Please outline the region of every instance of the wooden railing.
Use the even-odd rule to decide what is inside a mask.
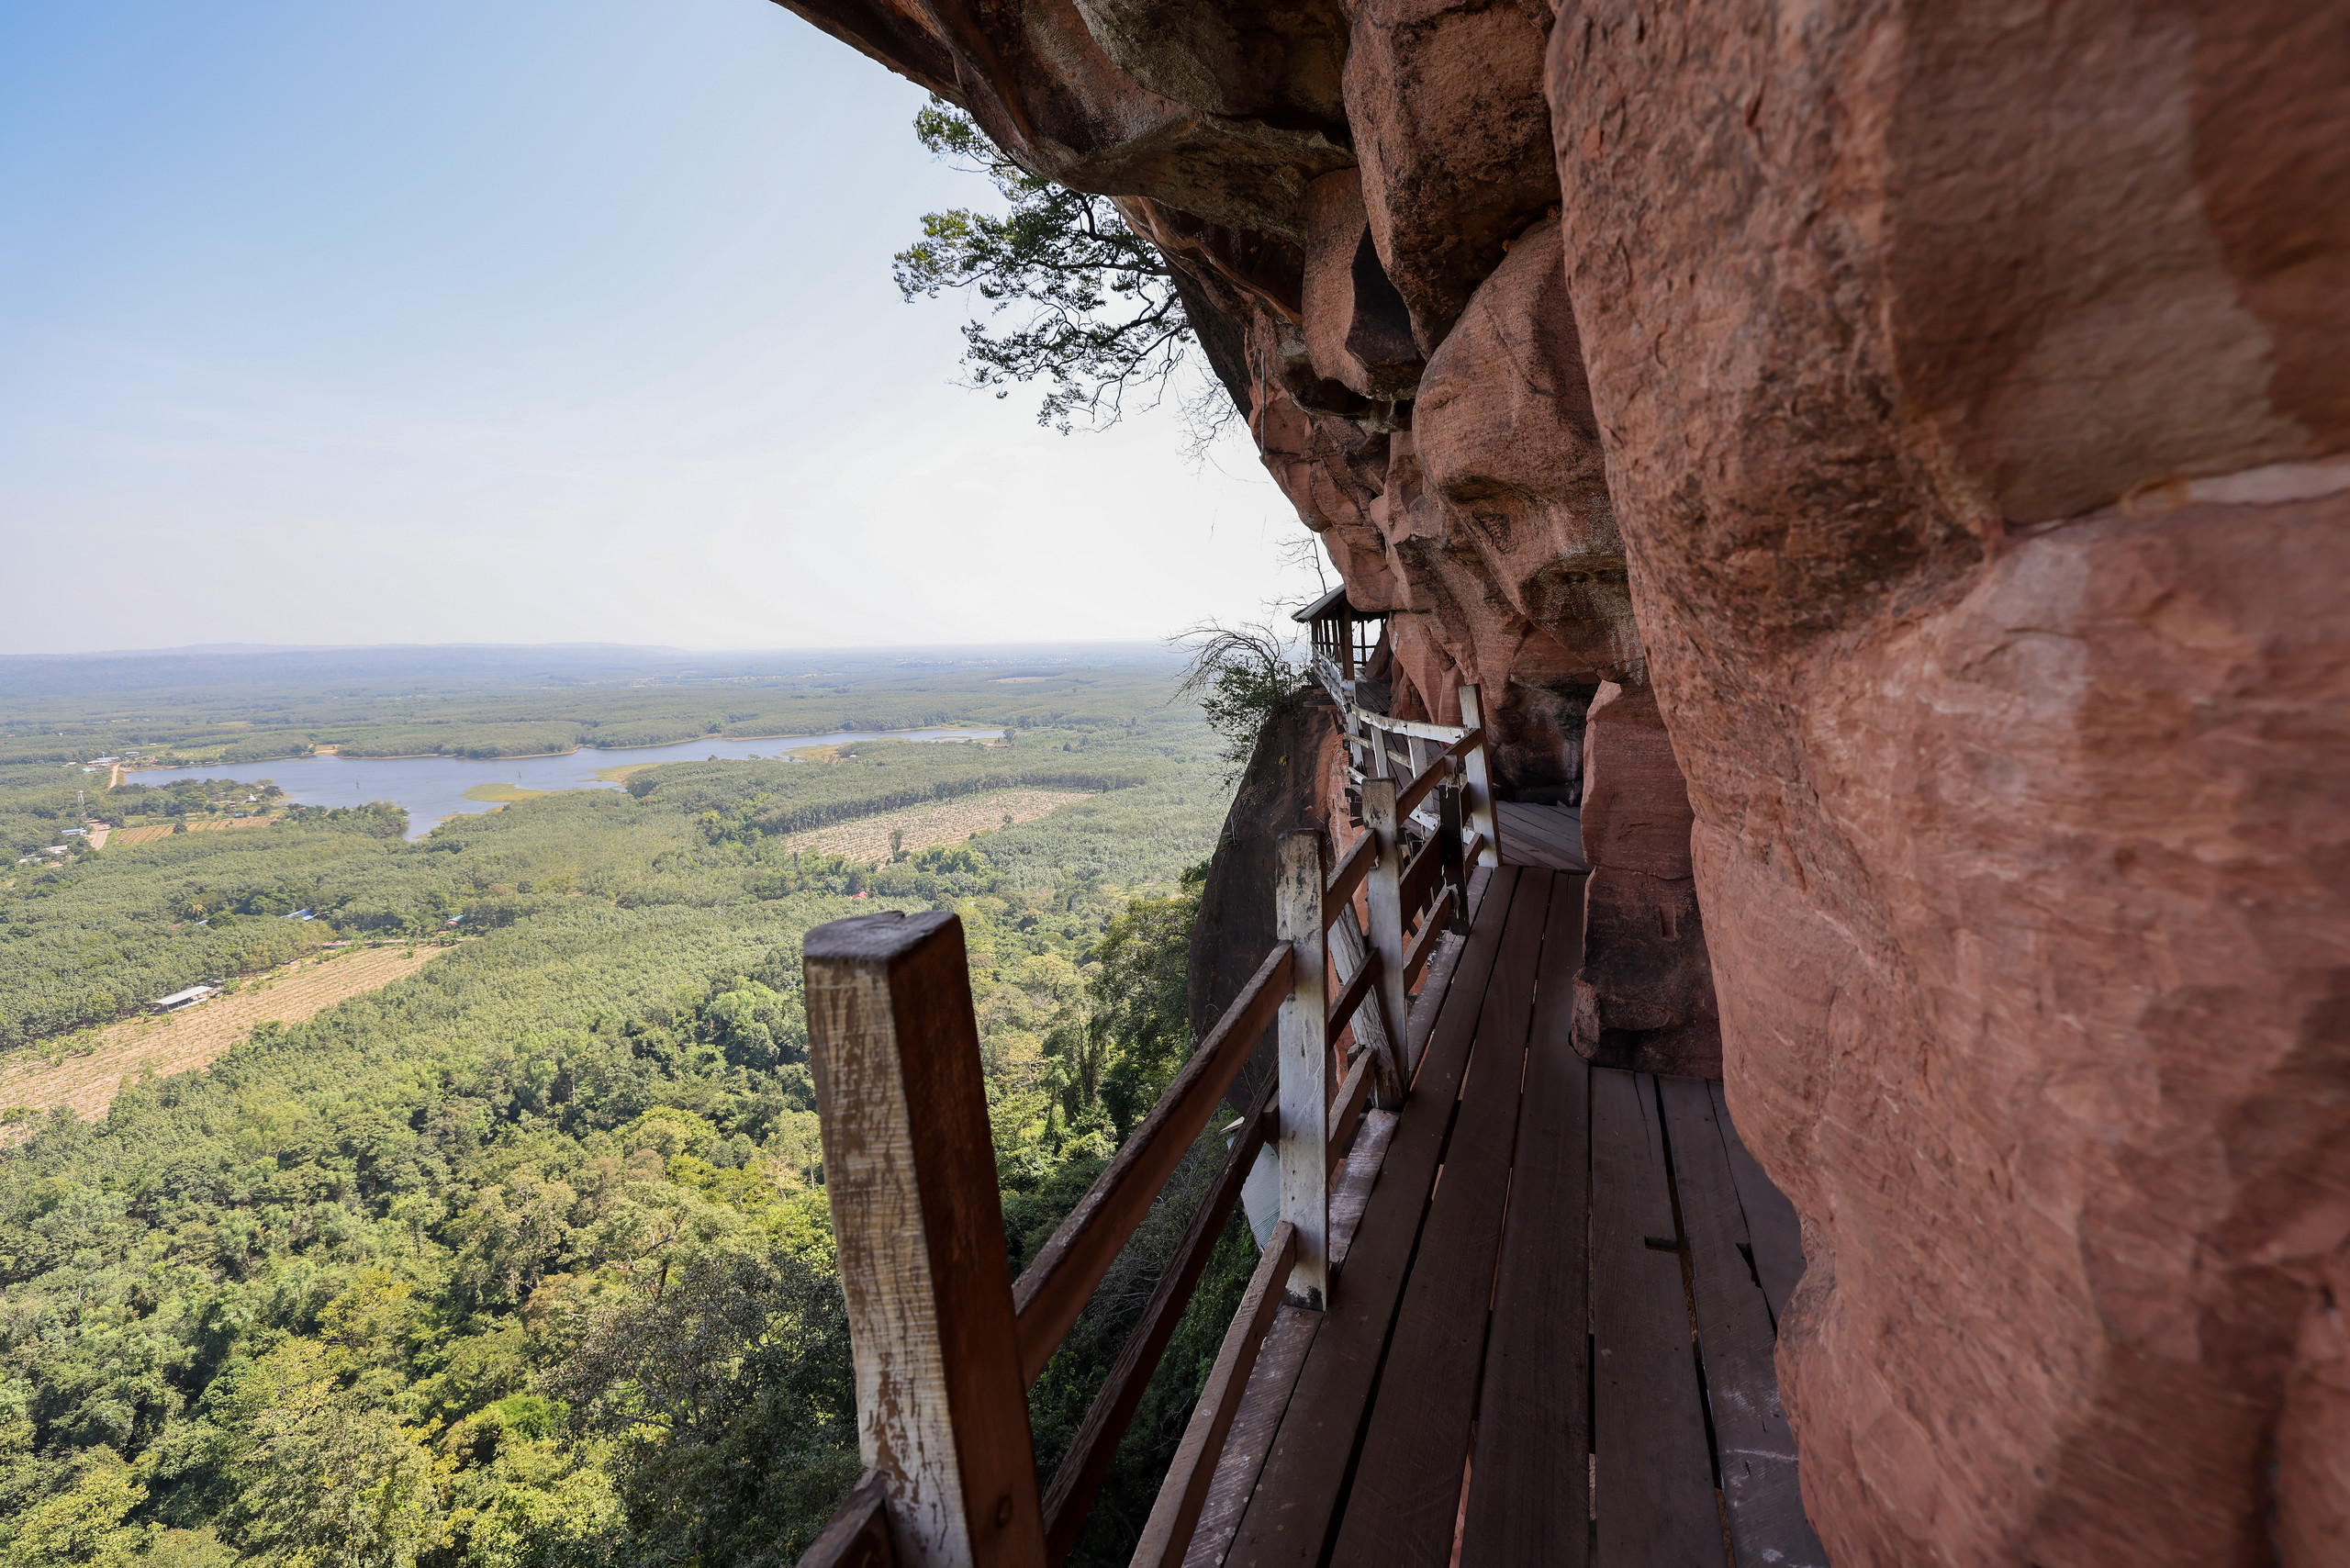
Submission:
[[[1404,783],[1398,801],[1401,816],[1416,821],[1417,830],[1432,834],[1439,829],[1426,797],[1437,778],[1434,764],[1457,757],[1468,833],[1479,841],[1477,851],[1467,857],[1471,864],[1498,865],[1500,843],[1481,690],[1475,684],[1461,687],[1460,696],[1463,722],[1460,726],[1399,719],[1358,707],[1351,700],[1351,684],[1336,683],[1329,670],[1317,671],[1338,709],[1348,750],[1349,791],[1357,794],[1369,778],[1393,778]]]
[[[1318,1311],[1330,1300],[1330,1183],[1370,1105],[1399,1106],[1412,1080],[1412,992],[1445,930],[1465,928],[1470,868],[1491,861],[1495,842],[1483,734],[1476,724],[1439,734],[1410,732],[1412,776],[1361,780],[1363,835],[1333,867],[1319,832],[1282,838],[1275,898],[1279,940],[1151,1111],[1016,1282],[1010,1275],[961,926],[952,914],[871,915],[817,927],[803,948],[811,1050],[822,1116],[825,1172],[856,1368],[861,1454],[869,1471],[801,1561],[803,1568],[918,1568],[968,1564],[1056,1568],[1068,1558],[1118,1447],[1263,1148],[1272,1147],[1280,1173],[1280,1213],[1135,1552],[1136,1568],[1181,1562],[1265,1334],[1284,1301]],[[1236,1123],[1224,1159],[1059,1468],[1039,1492],[1025,1395],[1212,1117],[1268,1026],[1277,1024],[1279,1072]]]

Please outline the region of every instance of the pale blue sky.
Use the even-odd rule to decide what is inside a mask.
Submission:
[[[1275,547],[1303,532],[1239,437],[1195,470],[1170,409],[1105,436],[1059,436],[1033,424],[1033,396],[1002,401],[955,386],[962,303],[901,304],[888,270],[926,209],[982,200],[984,184],[932,162],[908,129],[921,93],[765,0],[431,0],[395,6],[258,0],[206,7],[129,0],[59,6],[0,0],[0,652],[51,652],[226,642],[608,641],[735,647],[1157,637],[1203,615],[1248,616],[1284,586]]]

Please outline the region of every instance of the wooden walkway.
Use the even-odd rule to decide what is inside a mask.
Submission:
[[[1573,807],[1499,801],[1495,805],[1501,834],[1501,853],[1505,863],[1557,871],[1585,872],[1589,869],[1582,849],[1581,812]]]
[[[1794,1452],[1772,1368],[1776,1320],[1803,1266],[1794,1214],[1738,1142],[1717,1083],[1592,1069],[1570,1047],[1571,979],[1581,960],[1582,877],[1509,864],[1481,875],[1473,926],[1433,961],[1413,1026],[1428,1043],[1402,1112],[1367,1115],[1334,1194],[1331,1250],[1337,1275],[1326,1313],[1284,1305],[1263,1346],[1185,1562],[1318,1568],[1596,1564],[1608,1568],[1825,1564],[1800,1507]]]

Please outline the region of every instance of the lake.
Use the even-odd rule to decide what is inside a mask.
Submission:
[[[371,758],[329,756],[242,764],[230,767],[145,769],[126,773],[125,781],[156,786],[179,778],[273,780],[294,801],[306,805],[347,806],[379,801],[396,801],[409,812],[408,838],[420,838],[448,817],[497,811],[497,804],[465,799],[467,790],[501,783],[532,790],[618,790],[623,785],[594,777],[599,770],[681,761],[781,759],[789,749],[883,738],[873,731],[744,739],[708,737],[661,746],[581,750],[560,756],[481,759],[443,756]],[[1001,729],[947,728],[890,732],[888,737],[918,742],[952,742],[1000,738]]]

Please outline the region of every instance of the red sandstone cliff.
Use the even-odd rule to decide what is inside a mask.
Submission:
[[[1703,938],[1662,981],[1595,950],[1586,1047],[1601,1052],[1642,996],[1669,1004],[1668,1029],[1718,1030],[1740,1130],[1804,1215],[1809,1270],[1780,1351],[1813,1521],[1841,1563],[2350,1562],[2350,20],[2338,6],[2179,4],[1726,6],[1341,0],[789,0],[816,24],[959,104],[1028,166],[1120,203],[1182,270],[1185,298],[1281,485],[1364,606],[1393,609],[1399,711],[1453,719],[1463,680],[1490,691],[1507,784],[1559,781],[1602,682],[1641,811],[1593,849],[1595,924],[1702,914]],[[1694,823],[1681,860],[1651,840],[1668,807]],[[1606,705],[1593,731],[1593,788],[1607,790]]]

